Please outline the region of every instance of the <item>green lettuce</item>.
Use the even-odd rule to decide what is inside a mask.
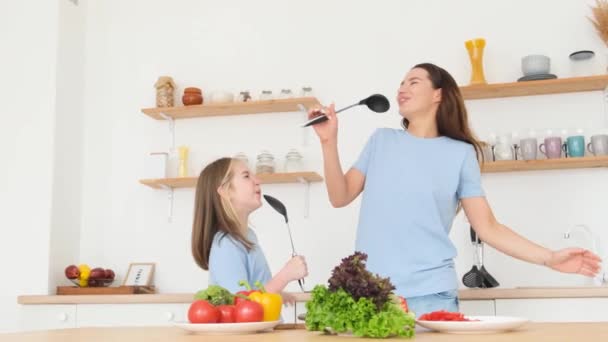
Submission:
[[[362,337],[383,338],[396,336],[410,338],[414,336],[415,320],[413,315],[405,312],[394,302],[386,301],[379,310],[374,301],[365,297],[361,297],[356,300],[348,293],[341,288],[331,292],[325,285],[316,285],[312,292],[312,299],[306,303],[306,328],[311,331],[323,331],[331,333],[343,333],[352,332],[355,336]]]
[[[216,285],[210,285],[207,289],[203,290],[197,292],[194,297],[198,300],[205,300],[215,306],[222,305],[226,305],[233,304],[234,300],[234,296],[231,292],[224,288],[220,286]]]

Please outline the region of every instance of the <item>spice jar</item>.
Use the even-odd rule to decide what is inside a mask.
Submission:
[[[313,94],[312,87],[306,86],[304,87],[302,87],[301,96],[302,97],[311,97],[315,96]]]
[[[275,164],[274,157],[270,152],[266,151],[262,151],[257,157],[256,169],[256,173],[258,174],[269,173],[274,173],[275,171]]]
[[[271,100],[273,99],[273,95],[271,90],[262,90],[262,91],[259,97],[259,100]]]
[[[285,158],[285,172],[290,173],[296,172],[300,172],[303,170],[302,163],[302,155],[295,149],[290,149]]]
[[[182,97],[182,101],[184,105],[188,106],[189,105],[198,105],[203,103],[203,99],[201,90],[198,88],[193,87],[192,87],[185,88],[184,93]]]
[[[284,99],[291,98],[293,97],[293,93],[292,93],[291,89],[282,89],[279,96],[280,99]]]
[[[167,76],[160,76],[155,84],[156,92],[156,107],[174,107],[174,90],[176,86],[171,77]]]

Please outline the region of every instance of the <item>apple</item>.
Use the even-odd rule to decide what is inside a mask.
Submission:
[[[91,270],[89,278],[94,280],[103,279],[105,278],[105,270],[102,268],[95,268]]]
[[[80,275],[80,272],[77,266],[75,265],[68,265],[65,270],[65,274],[68,279],[78,279]]]
[[[106,269],[105,272],[105,279],[109,280],[113,280],[115,278],[115,274],[113,270],[111,269]]]

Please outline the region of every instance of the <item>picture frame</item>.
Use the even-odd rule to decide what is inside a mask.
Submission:
[[[122,286],[151,286],[152,284],[155,267],[155,263],[130,263],[127,273],[123,281]]]

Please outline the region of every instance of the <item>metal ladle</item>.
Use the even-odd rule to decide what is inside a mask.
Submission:
[[[294,245],[290,228],[288,221],[288,217],[286,207],[282,202],[275,198],[269,195],[263,195],[264,198],[270,206],[284,217],[288,232],[292,250],[292,257],[297,256]],[[298,283],[302,291],[305,292],[303,285],[305,279],[298,279]]]
[[[390,108],[390,104],[388,100],[384,95],[378,94],[374,94],[360,101],[359,102],[343,108],[335,112],[337,114],[347,109],[360,105],[365,105],[371,110],[378,113],[382,113],[386,112]],[[301,126],[304,127],[317,124],[328,120],[327,114],[322,114],[311,119],[307,122]]]

